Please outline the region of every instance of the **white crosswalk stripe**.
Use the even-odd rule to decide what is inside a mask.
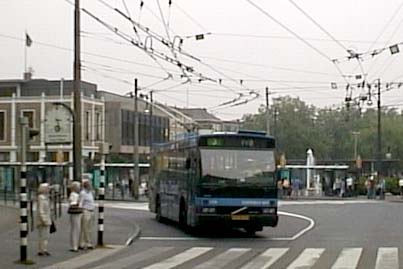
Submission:
[[[362,248],[344,248],[341,253],[332,267],[332,269],[352,269],[357,268],[358,263],[362,252]]]
[[[246,248],[232,248],[213,258],[208,261],[201,264],[195,267],[195,269],[202,269],[221,268],[223,267],[232,261],[236,258],[240,257],[242,255],[251,250],[252,249]]]
[[[193,259],[211,250],[213,248],[207,247],[194,247],[174,256],[163,261],[149,266],[144,268],[145,269],[169,269],[175,267]]]
[[[157,246],[139,250],[117,259],[112,259],[112,255],[123,249],[123,246],[114,246],[114,248],[108,249],[98,249],[73,258],[69,260],[46,267],[50,269],[57,268],[88,268],[101,269],[112,268],[116,269],[131,268],[139,268],[145,266],[145,269],[168,269],[176,267],[201,269],[220,268],[260,269],[277,268],[287,268],[291,269],[302,268],[306,269],[313,268],[350,269],[356,268],[375,269],[399,269],[399,251],[397,247],[381,247],[377,250],[376,259],[370,259],[374,264],[368,265],[368,256],[372,252],[365,252],[363,248],[344,248],[337,252],[332,248],[328,250],[324,248],[307,248],[296,251],[292,248],[284,248],[276,247],[264,249],[244,248],[224,248],[202,247],[193,247],[186,249],[170,246]],[[108,258],[107,260],[99,261],[103,258]],[[359,261],[365,261],[362,265]],[[97,263],[94,267],[90,265]]]
[[[288,248],[271,248],[264,251],[264,252],[253,259],[241,268],[242,269],[253,269],[257,268],[266,269],[270,267],[273,264],[280,258],[288,251]]]
[[[376,262],[375,269],[395,269],[399,268],[398,248],[391,247],[385,248],[387,247],[383,247],[378,249]]]
[[[306,248],[297,258],[297,259],[292,262],[287,268],[290,269],[305,268],[307,269],[312,267],[320,257],[324,251],[326,249],[322,248]]]
[[[170,250],[174,249],[174,247],[152,247],[152,248],[142,251],[118,260],[107,263],[103,263],[103,264],[94,268],[95,269],[111,269],[109,268],[120,269],[130,267],[133,263],[144,261],[151,258],[161,255],[161,254]]]

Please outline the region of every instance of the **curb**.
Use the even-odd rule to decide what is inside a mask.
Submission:
[[[139,238],[139,237],[141,233],[141,229],[139,225],[135,224],[134,223],[134,228],[133,232],[126,241],[125,245],[126,247],[131,245],[134,241],[135,239]]]

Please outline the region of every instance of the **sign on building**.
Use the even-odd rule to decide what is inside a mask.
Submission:
[[[72,119],[69,111],[64,108],[59,106],[55,106],[55,107],[51,109],[46,112],[45,121],[45,144],[67,144],[72,143]]]

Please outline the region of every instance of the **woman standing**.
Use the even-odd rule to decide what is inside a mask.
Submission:
[[[48,195],[49,193],[49,186],[46,182],[39,185],[38,191],[37,208],[37,214],[38,226],[37,224],[38,232],[38,256],[48,256],[51,254],[47,250],[48,241],[49,233],[49,229],[51,225],[50,206]]]
[[[74,252],[78,252],[78,248],[81,226],[81,222],[82,210],[79,192],[80,192],[80,183],[76,181],[74,181],[71,185],[71,192],[69,198],[69,203],[68,214],[70,214],[70,251]]]
[[[82,217],[81,226],[80,240],[79,249],[93,249],[92,238],[92,232],[94,224],[94,216],[95,204],[90,181],[86,180],[83,183],[83,187],[80,194],[80,198],[82,202],[83,213]]]

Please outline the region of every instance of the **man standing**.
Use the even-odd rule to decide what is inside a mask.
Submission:
[[[80,197],[82,204],[83,213],[81,221],[81,228],[79,248],[82,249],[93,249],[92,238],[92,231],[94,224],[94,216],[95,204],[90,181],[86,180],[83,183],[83,188],[80,193]]]

